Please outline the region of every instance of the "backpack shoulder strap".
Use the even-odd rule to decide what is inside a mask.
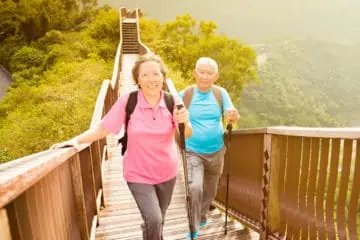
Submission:
[[[183,99],[184,105],[186,109],[189,109],[190,104],[192,99],[195,87],[194,85],[187,87],[184,91]]]
[[[222,94],[221,88],[215,85],[212,86],[212,91],[218,103],[221,110],[222,116],[224,111],[223,107],[223,103]]]
[[[137,100],[138,92],[136,89],[136,91],[132,91],[129,95],[129,97],[127,102],[125,111],[126,111],[125,128],[127,129],[128,124],[130,119],[130,117],[134,110],[137,104]]]
[[[166,106],[168,110],[172,115],[173,113],[175,103],[174,98],[172,95],[172,94],[169,93],[164,91],[164,98]]]

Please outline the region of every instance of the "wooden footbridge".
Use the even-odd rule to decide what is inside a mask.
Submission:
[[[360,135],[360,129],[339,128],[335,129],[315,128],[270,127],[257,129],[243,129],[233,131],[232,146],[230,150],[230,186],[229,203],[231,220],[229,227],[228,234],[224,236],[224,213],[226,182],[226,167],[222,178],[215,204],[218,208],[210,212],[209,224],[200,230],[199,239],[345,239],[360,240],[359,225],[360,165],[360,145],[357,139]],[[79,151],[73,148],[50,150],[38,153],[0,165],[0,239],[42,240],[111,239],[142,240],[140,224],[141,216],[122,176],[122,161],[119,147],[116,143],[116,136],[109,136],[89,145],[83,145]],[[120,42],[117,49],[112,79],[103,81],[96,103],[91,126],[97,123],[109,110],[119,95],[134,88],[133,80],[130,73],[134,63],[139,56],[150,51],[140,40],[139,25],[140,10],[130,11],[123,8],[120,11]],[[164,240],[184,239],[188,226],[185,204],[183,173],[179,172],[177,183],[173,198],[165,220],[164,233]]]

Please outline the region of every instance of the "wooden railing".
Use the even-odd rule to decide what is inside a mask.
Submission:
[[[102,170],[107,153],[106,140],[102,139],[89,144],[84,144],[78,151],[74,148],[49,150],[38,153],[0,165],[0,239],[21,239],[25,240],[38,239],[94,239],[100,206],[105,204],[102,188]],[[94,127],[109,110],[113,104],[117,100],[121,67],[121,41],[116,54],[112,79],[103,82],[97,99],[90,127]]]
[[[227,163],[230,162],[230,186],[229,203],[231,215],[252,228],[260,232],[262,240],[271,237],[293,239],[359,239],[360,234],[357,230],[359,210],[360,178],[360,145],[357,139],[360,135],[360,128],[340,128],[336,129],[316,128],[271,127],[259,129],[237,130],[233,132],[231,147],[228,152],[229,160],[225,157],[225,166],[217,197],[217,204],[221,209],[225,207]]]

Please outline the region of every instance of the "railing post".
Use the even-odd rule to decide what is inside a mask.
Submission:
[[[93,166],[94,173],[95,187],[95,193],[97,194],[100,189],[103,189],[102,174],[102,165],[101,167],[102,162],[102,158],[101,154],[99,141],[95,141],[91,146],[91,151]],[[101,199],[101,206],[105,207],[104,195],[102,192]]]
[[[70,161],[71,174],[74,191],[76,202],[78,218],[79,219],[80,231],[81,239],[84,240],[89,240],[89,228],[87,220],[87,216],[85,202],[85,198],[84,194],[82,176],[80,163],[80,159],[78,154],[76,154]]]
[[[10,233],[10,229],[9,222],[6,210],[4,209],[0,209],[0,239],[3,240],[11,240],[12,238]]]
[[[273,135],[271,138],[271,144],[270,165],[269,172],[270,170],[269,177],[269,190],[268,213],[267,223],[268,229],[268,234],[279,232],[280,226],[280,221],[279,200],[279,185],[280,181],[279,176],[279,171],[284,171],[280,169],[280,165],[281,151],[284,151],[283,146],[285,141],[285,137]]]
[[[261,193],[262,195],[261,207],[260,222],[260,239],[263,240],[268,239],[268,215],[269,193],[270,167],[271,145],[271,135],[267,134],[264,134],[263,147],[263,172]]]
[[[83,186],[85,198],[85,202],[86,210],[88,215],[87,216],[88,225],[89,227],[92,222],[92,220],[93,216],[97,215],[96,198],[96,193],[94,175],[94,169],[93,160],[91,155],[91,151],[90,146],[79,153],[81,169],[82,173]]]

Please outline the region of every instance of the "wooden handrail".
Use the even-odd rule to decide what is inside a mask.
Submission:
[[[312,137],[333,138],[356,139],[360,138],[360,128],[329,128],[307,127],[297,127],[277,126],[272,127],[240,129],[234,130],[233,134],[237,135],[248,134],[265,134],[282,135],[291,136]]]
[[[70,149],[50,150],[41,152],[31,155],[6,163],[0,165],[0,208],[4,207],[7,204],[13,200],[32,186],[50,172],[76,154],[75,147]],[[82,147],[86,147],[85,145]]]
[[[294,127],[278,126],[276,127],[271,127],[267,128],[267,133],[270,134],[282,135],[293,136],[311,137],[334,138],[355,139],[360,138],[360,128],[324,128],[298,127]]]

